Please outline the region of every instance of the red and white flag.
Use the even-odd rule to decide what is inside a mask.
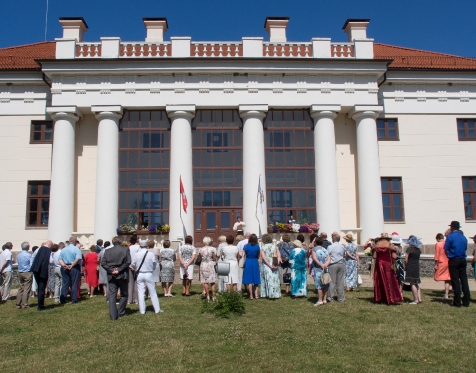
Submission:
[[[187,212],[188,202],[185,191],[183,185],[181,177],[180,178],[180,192],[182,200],[182,206],[184,211]]]

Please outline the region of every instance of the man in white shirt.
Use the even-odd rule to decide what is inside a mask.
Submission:
[[[344,264],[345,249],[343,245],[339,243],[340,239],[340,235],[336,232],[332,232],[332,244],[326,248],[331,260],[328,269],[330,275],[332,280],[329,285],[328,302],[332,302],[333,301],[335,289],[337,288],[338,296],[338,302],[345,302],[344,286],[345,274],[345,262]]]
[[[60,303],[60,299],[62,284],[62,274],[61,270],[62,266],[59,262],[59,257],[62,250],[65,246],[64,242],[60,242],[58,245],[58,249],[56,252],[52,253],[53,261],[53,262],[55,266],[55,290],[54,295],[55,303]]]
[[[243,235],[244,231],[243,230],[244,227],[246,227],[246,223],[245,223],[240,219],[242,218],[238,216],[236,221],[233,227],[233,231],[235,231],[237,236],[239,235]]]
[[[145,287],[148,289],[155,313],[162,312],[160,308],[159,302],[155,286],[155,281],[153,273],[157,265],[157,259],[155,255],[147,249],[148,244],[148,240],[139,240],[140,250],[136,253],[132,259],[131,268],[134,268],[134,273],[137,272],[137,288],[139,308],[141,314],[145,314],[146,310],[145,293]]]
[[[243,258],[243,251],[246,244],[248,244],[248,240],[251,234],[250,232],[247,232],[242,240],[238,242],[237,246],[238,250],[239,255],[240,254],[241,258],[239,261],[238,276],[237,287],[238,291],[242,291],[242,280],[244,263],[246,259],[247,258]]]
[[[14,245],[10,242],[7,242],[3,247],[3,251],[0,255],[0,280],[1,286],[0,284],[1,303],[5,302],[9,299],[13,277],[12,276],[12,271],[13,257],[11,251]]]
[[[128,287],[128,297],[127,304],[138,303],[137,284],[134,278],[132,268],[129,270]],[[139,244],[137,243],[138,239],[136,235],[132,235],[130,239],[130,245],[129,247],[131,260],[134,258],[135,254],[139,252],[141,248]]]

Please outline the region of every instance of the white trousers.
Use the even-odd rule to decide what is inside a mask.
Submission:
[[[145,273],[139,273],[137,280],[137,287],[138,295],[139,309],[141,314],[145,314],[146,310],[145,293],[145,289],[147,286],[152,303],[155,313],[160,313],[160,307],[158,298],[155,286],[155,280],[152,272],[147,272]]]

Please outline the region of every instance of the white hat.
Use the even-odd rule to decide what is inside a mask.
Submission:
[[[398,235],[392,235],[391,243],[400,245],[402,244],[402,240],[400,236]]]
[[[139,240],[139,244],[141,248],[143,248],[148,246],[148,240]]]

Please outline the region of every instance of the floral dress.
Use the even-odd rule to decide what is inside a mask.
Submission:
[[[316,289],[320,290],[328,287],[328,285],[322,285],[320,280],[323,272],[323,269],[313,261],[313,268],[312,272],[313,272]],[[317,260],[322,264],[326,263],[328,256],[328,250],[322,247],[318,246],[312,249],[316,254]]]
[[[357,288],[358,284],[358,263],[356,259],[350,258],[346,253],[345,260],[345,265],[346,273],[345,277],[346,287],[351,289]],[[358,255],[358,246],[353,243],[349,243],[344,245],[345,251],[351,255],[355,257]]]
[[[196,250],[194,246],[187,244],[184,245],[179,248],[179,252],[182,256],[182,260],[187,264],[196,253]],[[192,281],[193,277],[193,273],[194,263],[192,263],[188,266],[187,271],[185,271],[181,264],[180,269],[180,278],[184,280],[184,276],[185,272],[187,272],[188,276],[187,279]]]
[[[199,249],[199,254],[201,255],[202,259],[200,266],[200,275],[202,283],[216,283],[215,261],[213,261],[213,254],[217,255],[216,254],[216,249],[210,246],[206,246]]]
[[[174,282],[174,277],[175,273],[174,270],[175,252],[172,248],[164,248],[160,250],[161,261],[160,266],[161,264],[161,270],[160,274],[161,282]]]
[[[275,299],[280,298],[281,294],[279,275],[278,269],[273,270],[263,261],[261,264],[261,269],[260,273],[261,277],[260,296]],[[274,248],[273,244],[269,243],[264,245],[261,249],[264,253],[267,261],[271,264],[273,263],[273,259]]]
[[[307,282],[306,259],[307,259],[306,250],[301,248],[294,248],[291,252],[289,261],[291,264],[291,295],[299,297],[300,296],[307,296]]]

